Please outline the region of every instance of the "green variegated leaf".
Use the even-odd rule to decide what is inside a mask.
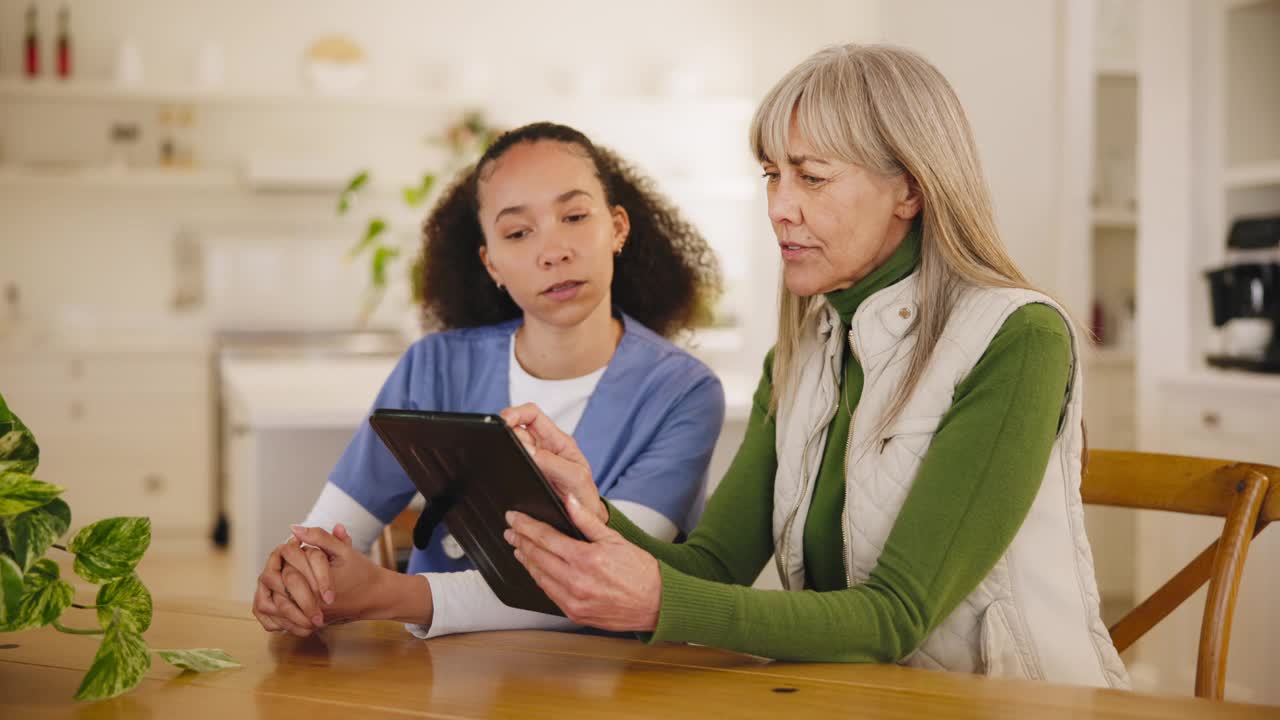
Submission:
[[[33,474],[38,464],[39,450],[34,438],[30,431],[8,407],[2,395],[0,395],[0,472],[13,472],[27,474]]]
[[[23,593],[16,611],[8,623],[0,627],[0,632],[14,631],[47,625],[57,619],[72,602],[74,598],[74,587],[59,578],[60,572],[56,563],[46,558],[38,560],[26,574],[23,579]]]
[[[399,249],[391,246],[379,245],[374,252],[371,261],[371,284],[376,288],[385,288],[387,284],[387,269],[391,261],[395,259],[400,253]]]
[[[0,528],[3,532],[9,551],[24,571],[29,569],[36,560],[44,555],[50,546],[66,532],[70,525],[71,515],[69,506],[58,497],[43,506],[0,520]]]
[[[31,433],[25,429],[19,430],[11,430],[0,437],[0,471],[30,474],[34,472],[38,464],[38,447]]]
[[[62,493],[64,488],[41,481],[24,473],[12,472],[0,472],[0,517],[9,517],[45,505]]]
[[[111,623],[117,611],[120,622],[140,634],[146,632],[150,625],[152,617],[152,597],[135,572],[108,583],[100,588],[96,599],[97,611],[100,624],[105,628]]]
[[[369,173],[366,171],[362,171],[352,178],[339,195],[337,210],[339,215],[344,214],[348,211],[352,202],[355,198],[356,193],[369,181]]]
[[[386,221],[380,218],[373,218],[369,222],[363,235],[356,245],[351,248],[348,252],[348,257],[353,258],[359,255],[372,245],[377,238],[387,229],[387,225]]]
[[[68,548],[76,557],[74,565],[75,573],[85,580],[97,584],[130,574],[150,545],[150,519],[145,517],[130,517],[125,518],[111,518],[91,524],[81,529],[73,538]]]
[[[431,190],[434,185],[436,178],[434,174],[429,173],[424,175],[418,186],[407,186],[402,188],[402,195],[405,203],[411,207],[418,207],[429,197]]]
[[[20,568],[12,558],[6,555],[0,555],[0,626],[7,626],[17,614],[23,592],[23,574]]]
[[[240,663],[222,650],[209,648],[198,648],[186,650],[156,650],[157,654],[168,663],[186,670],[198,672],[210,672],[241,667]]]
[[[151,660],[149,651],[141,636],[120,622],[111,622],[108,627],[93,661],[75,695],[75,700],[97,700],[116,696],[137,686],[150,668]]]

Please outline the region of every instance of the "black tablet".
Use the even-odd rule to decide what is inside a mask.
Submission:
[[[554,491],[508,425],[497,415],[385,409],[376,409],[370,418],[371,425],[428,503],[414,530],[414,544],[424,548],[436,524],[442,520],[498,597],[507,606],[563,616],[562,612],[544,593],[513,554],[514,549],[504,539],[506,511],[515,510],[546,523],[572,538],[584,540]]]

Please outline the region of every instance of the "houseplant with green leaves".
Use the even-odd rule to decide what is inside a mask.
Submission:
[[[438,170],[424,172],[417,183],[401,187],[400,196],[409,212],[420,212],[434,196],[440,177],[446,178],[476,160],[500,133],[489,125],[481,111],[469,111],[431,142],[442,147],[445,152],[445,165]],[[390,220],[385,215],[374,215],[365,221],[361,234],[348,253],[348,260],[355,261],[367,257],[369,282],[361,310],[361,319],[366,322],[384,298],[392,269],[406,253],[404,237],[418,238],[412,234],[397,234]],[[363,193],[368,192],[373,177],[368,169],[355,174],[340,193],[337,202],[337,215],[346,215],[357,205]],[[412,299],[416,305],[421,305],[424,255],[419,243],[417,248],[409,248],[414,254],[408,269]]]
[[[0,394],[0,633],[11,633],[50,625],[59,632],[101,638],[96,654],[76,693],[76,700],[95,700],[116,696],[137,686],[150,668],[152,651],[169,663],[188,671],[203,672],[236,667],[240,664],[221,650],[205,648],[185,650],[150,650],[143,637],[152,620],[152,597],[135,570],[150,544],[150,520],[145,517],[115,517],[85,525],[62,544],[72,524],[71,507],[59,497],[65,488],[34,478],[39,462],[39,447],[33,434],[11,410]],[[61,576],[60,564],[45,556],[50,550],[69,554],[74,574],[99,588],[93,605],[75,603],[75,588]],[[72,627],[62,624],[65,610],[90,611],[79,614],[97,627]]]

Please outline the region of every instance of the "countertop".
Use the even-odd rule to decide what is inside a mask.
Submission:
[[[393,369],[398,358],[389,356],[370,357],[326,357],[281,359],[250,359],[224,358],[220,364],[223,395],[228,403],[232,424],[257,429],[355,429],[367,416],[381,387]]]
[[[228,400],[232,423],[252,428],[297,429],[316,428],[320,429],[355,428],[367,416],[382,385],[393,369],[397,357],[319,357],[300,359],[254,359],[224,358],[220,363],[224,397]],[[726,397],[726,421],[744,423],[749,415],[751,398],[757,379],[735,374],[721,375]]]

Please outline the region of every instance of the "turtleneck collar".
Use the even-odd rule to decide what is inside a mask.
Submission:
[[[886,262],[849,288],[833,291],[824,295],[839,314],[842,321],[847,327],[860,304],[877,292],[893,285],[908,276],[917,266],[921,253],[921,234],[918,226],[913,226],[903,241]]]

